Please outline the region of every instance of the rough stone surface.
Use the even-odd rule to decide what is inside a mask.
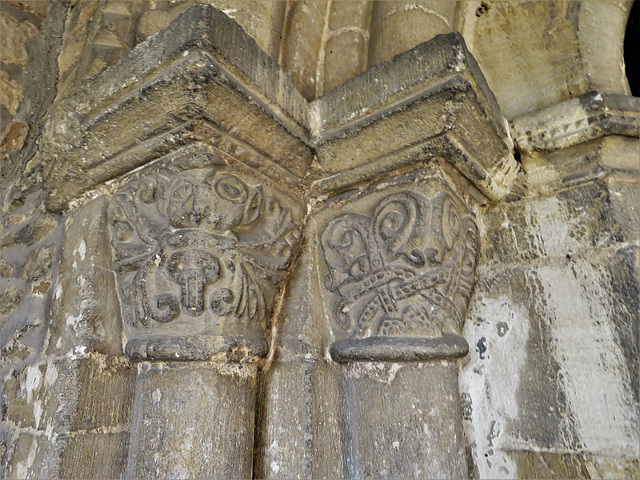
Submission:
[[[635,478],[640,476],[639,342],[640,334],[640,153],[637,98],[630,97],[621,53],[631,2],[627,0],[496,1],[206,1],[222,11],[188,0],[3,0],[0,15],[0,476],[4,478],[154,478],[176,477],[287,478]],[[477,243],[460,240],[459,219],[477,225]],[[397,277],[374,276],[381,262]],[[177,302],[179,315],[160,315]],[[285,235],[289,216],[298,234]],[[123,207],[125,221],[114,213],[114,205]]]
[[[157,175],[132,184],[115,195],[109,204],[108,217],[123,317],[127,320],[127,354],[138,359],[173,360],[206,360],[217,353],[225,353],[221,346],[243,347],[243,337],[253,354],[263,356],[268,352],[263,333],[272,314],[275,298],[299,239],[302,209],[287,195],[263,185],[260,179],[226,169],[197,169],[171,176]],[[171,339],[177,343],[177,350],[171,347]]]
[[[151,365],[141,364],[139,368],[133,412],[133,419],[128,464],[126,474],[128,478],[195,478],[252,478],[252,456],[255,403],[256,365],[230,365],[224,366],[205,364],[201,366],[161,364]],[[151,445],[154,452],[148,451]]]
[[[507,118],[511,119],[598,89],[617,94],[629,94],[622,55],[622,45],[626,20],[632,2],[627,0],[561,1],[551,3],[536,0],[519,2],[483,2],[479,5],[474,22],[469,24],[466,37]]]
[[[165,30],[147,40],[121,63],[89,82],[57,108],[48,119],[41,158],[58,158],[59,168],[50,169],[46,180],[49,208],[58,211],[66,207],[69,201],[120,175],[124,175],[179,146],[200,141],[221,150],[230,142],[243,145],[234,149],[244,163],[290,184],[316,179],[315,196],[415,162],[415,156],[423,152],[447,158],[483,193],[494,200],[505,196],[518,168],[508,149],[510,140],[494,97],[459,34],[443,35],[365,73],[309,104],[296,91],[284,71],[232,22],[219,12],[202,5],[188,10]],[[265,68],[259,70],[249,56],[260,57]],[[314,148],[320,162],[309,172]],[[103,101],[112,96],[109,111],[100,110]],[[479,137],[485,140],[485,149],[477,149]],[[235,49],[245,52],[241,57],[229,55]],[[380,82],[390,86],[379,95]],[[352,173],[353,167],[360,167],[360,176]],[[386,145],[372,139],[387,138]],[[185,32],[184,25],[198,25]],[[341,170],[349,175],[330,175]],[[425,68],[415,69],[416,61]],[[396,135],[403,128],[406,136]],[[166,67],[156,68],[160,61]]]

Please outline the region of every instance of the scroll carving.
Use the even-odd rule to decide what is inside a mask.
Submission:
[[[162,335],[164,344],[171,343],[166,338],[177,337],[253,335],[261,338],[279,285],[300,236],[299,223],[302,211],[290,199],[248,175],[213,169],[201,169],[170,175],[157,174],[130,184],[112,198],[108,211],[115,267],[124,316],[132,332],[132,337]]]
[[[333,314],[337,328],[336,336],[356,340],[384,337],[421,338],[437,338],[445,334],[454,334],[460,331],[474,283],[477,246],[477,229],[473,218],[461,200],[440,182],[432,181],[426,195],[411,190],[403,190],[379,197],[371,211],[341,214],[330,221],[323,232],[321,242],[328,272],[325,279],[327,289],[335,293]]]

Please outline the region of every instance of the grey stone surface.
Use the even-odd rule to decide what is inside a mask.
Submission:
[[[14,0],[5,0],[1,13],[42,27],[33,52],[23,49],[15,20],[3,41],[16,41],[21,66],[0,66],[15,81],[23,64],[35,77],[18,93],[25,96],[0,144],[2,205],[0,223],[0,476],[10,478],[252,477],[257,478],[473,477],[490,478],[634,478],[640,476],[638,383],[640,199],[636,99],[626,96],[619,49],[630,2],[466,2],[454,11],[426,0],[373,6],[364,2],[310,2],[264,7],[265,16],[246,17],[263,3],[218,3],[274,55],[286,65],[297,83],[325,95],[307,104],[283,69],[227,16],[207,6],[195,6],[165,30],[153,35],[192,2],[55,2],[46,14]],[[422,39],[440,21],[463,34],[448,34],[412,48],[326,93],[325,87]],[[301,234],[289,239],[286,255],[275,250],[288,222],[268,221],[289,215]],[[411,278],[374,278],[378,259],[395,272],[403,265]],[[517,117],[509,127],[470,52],[477,56],[508,118]],[[455,219],[478,225],[477,235],[461,235]],[[383,38],[385,27],[393,35],[395,22],[408,25],[402,36]],[[354,7],[360,19],[349,24],[338,14]],[[249,270],[250,281],[231,274],[230,264],[213,258]],[[39,79],[37,73],[57,71],[61,78]],[[216,190],[223,175],[225,187],[226,204]],[[176,305],[176,317],[157,311]],[[301,12],[313,29],[295,21]],[[314,53],[302,63],[298,52]]]
[[[63,251],[61,256],[60,269],[54,290],[51,314],[51,333],[48,340],[47,352],[56,355],[75,354],[93,352],[116,356],[122,354],[122,324],[119,301],[115,289],[115,276],[113,270],[107,232],[106,205],[108,200],[104,197],[100,197],[85,205],[72,219],[67,222]]]
[[[435,363],[407,364],[367,362],[354,362],[342,366],[345,424],[349,445],[343,452],[350,478],[465,478],[468,474],[463,442],[459,397],[457,393],[457,366],[453,363]]]
[[[252,478],[256,378],[257,364],[162,364],[139,364],[132,418],[132,426],[126,478]]]
[[[17,443],[9,453],[7,474],[9,478],[74,478],[78,476],[117,478],[124,469],[128,445],[131,401],[134,393],[135,373],[130,364],[120,357],[107,357],[97,354],[89,354],[81,357],[52,359],[29,366],[19,374],[8,374],[4,380],[2,402],[3,422],[15,425],[18,435]],[[100,458],[87,460],[88,452],[100,451]]]
[[[275,353],[261,375],[257,415],[256,446],[254,461],[256,478],[288,479],[293,478],[346,478],[348,471],[342,453],[347,447],[341,412],[340,377],[338,365],[330,360],[327,353],[330,337],[329,323],[322,311],[322,306],[316,300],[320,287],[317,266],[317,251],[313,240],[315,228],[313,219],[307,224],[310,234],[302,238],[304,243],[285,290],[284,300],[272,332],[275,339]]]
[[[502,204],[486,208],[479,217],[481,244],[477,283],[464,333],[472,349],[460,376],[466,430],[474,448],[473,453],[478,476],[506,478],[553,477],[598,477],[635,476],[638,472],[637,452],[640,411],[638,404],[638,340],[640,333],[637,212],[638,139],[614,136],[591,140],[548,153],[534,152],[522,156],[527,175],[518,194]],[[542,452],[537,459],[530,451]]]

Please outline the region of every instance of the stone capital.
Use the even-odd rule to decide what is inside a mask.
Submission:
[[[366,71],[309,103],[298,92],[284,70],[255,43],[233,20],[209,5],[194,5],[159,33],[145,40],[120,62],[87,81],[53,108],[45,127],[41,156],[53,165],[45,179],[48,209],[59,211],[69,208],[70,202],[104,188],[107,184],[159,163],[178,149],[202,144],[220,158],[231,158],[280,183],[296,187],[301,195],[309,197],[326,196],[372,178],[443,157],[483,195],[494,201],[506,196],[519,168],[511,154],[510,131],[478,66],[458,33],[440,35]]]
[[[118,287],[127,337],[126,354],[134,360],[208,360],[217,356],[262,357],[269,351],[264,336],[265,328],[272,311],[276,294],[299,238],[302,208],[287,195],[265,184],[256,177],[224,167],[209,167],[173,173],[156,173],[127,184],[112,197],[107,212]]]
[[[356,194],[342,200],[339,205],[328,206],[317,215],[316,221],[320,232],[320,249],[324,261],[320,265],[320,276],[324,278],[326,312],[329,317],[335,341],[330,348],[332,359],[339,361],[417,361],[454,358],[465,355],[469,348],[460,333],[475,280],[475,271],[478,237],[474,216],[443,175],[436,170],[416,172],[396,178],[393,184]]]

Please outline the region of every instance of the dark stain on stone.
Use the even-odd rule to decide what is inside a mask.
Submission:
[[[640,252],[637,247],[627,247],[616,252],[615,256],[607,266],[607,275],[610,286],[607,290],[610,294],[609,307],[611,312],[608,319],[613,325],[613,330],[616,341],[622,352],[630,378],[629,386],[632,390],[634,398],[640,398],[640,286],[634,265]]]
[[[468,393],[461,393],[461,400],[462,412],[463,420],[467,421],[471,421],[472,419],[473,408],[471,395]]]
[[[490,430],[488,436],[487,434],[487,439],[489,442],[489,446],[493,448],[493,440],[499,437],[502,432],[501,431],[501,430],[494,419],[490,423]],[[493,449],[489,449],[487,453],[491,455],[493,455]]]
[[[507,323],[505,322],[499,322],[496,327],[497,328],[497,332],[500,337],[502,337],[509,331],[509,327]]]
[[[20,229],[14,236],[15,243],[22,244],[29,244],[33,238],[34,230],[33,225],[29,224]]]
[[[484,355],[487,350],[487,346],[485,345],[486,339],[487,338],[483,337],[477,342],[477,347],[476,349],[478,352],[481,359],[485,359],[486,358]]]
[[[480,6],[480,7],[477,8],[475,15],[478,17],[480,17],[489,11],[490,7],[487,3],[483,2],[482,2]]]

